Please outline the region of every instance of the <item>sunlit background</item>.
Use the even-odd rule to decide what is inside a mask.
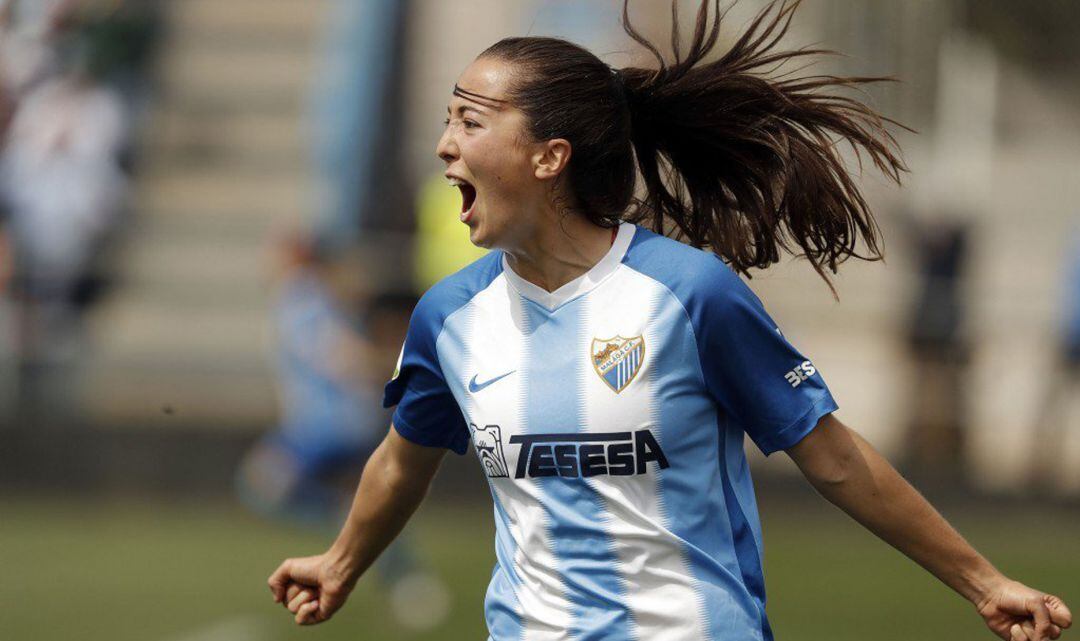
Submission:
[[[331,540],[365,456],[386,431],[391,413],[380,406],[382,384],[392,372],[413,303],[433,282],[479,256],[458,219],[460,194],[446,183],[434,152],[455,78],[477,53],[505,35],[557,35],[585,45],[615,67],[649,62],[619,26],[622,0],[0,0],[0,570],[0,639],[67,640],[484,639],[482,599],[494,560],[489,494],[474,456],[449,456],[424,507],[376,570],[363,578],[345,610],[326,625],[300,630],[270,597],[264,579],[284,557],[320,553]],[[855,95],[918,133],[891,127],[911,171],[897,188],[865,161],[859,181],[884,231],[886,262],[849,261],[835,277],[839,302],[804,260],[787,260],[748,281],[794,345],[814,360],[839,403],[838,417],[873,441],[1003,571],[1080,607],[1080,56],[1080,4],[1065,0],[804,0],[784,42],[788,48],[812,45],[843,52],[791,73],[895,77]],[[971,606],[813,494],[783,453],[766,459],[750,444],[762,508],[770,616],[778,639],[991,639]],[[667,0],[632,0],[630,17],[655,42],[671,34]],[[724,42],[730,44],[764,3],[741,0],[725,19]],[[688,32],[698,1],[682,0],[680,20]],[[852,172],[860,173],[859,159],[842,147]]]

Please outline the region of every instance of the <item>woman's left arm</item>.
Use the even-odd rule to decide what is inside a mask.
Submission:
[[[1061,600],[1007,578],[973,548],[868,442],[829,413],[801,442],[785,450],[816,490],[876,535],[912,559],[971,602],[993,632],[1006,641],[1040,641],[1059,638],[1062,629],[1071,626],[1071,613]]]

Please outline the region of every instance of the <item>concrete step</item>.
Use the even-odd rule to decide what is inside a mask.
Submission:
[[[313,36],[322,25],[328,4],[327,0],[231,0],[224,2],[217,0],[185,0],[166,4],[167,22],[175,35],[215,33],[234,37],[252,34],[268,38],[280,38],[298,34]]]
[[[96,361],[133,363],[149,368],[168,370],[194,366],[219,366],[231,363],[248,363],[254,358],[260,359],[270,352],[273,339],[269,305],[243,308],[225,305],[197,306],[127,298],[113,301],[105,305],[89,320],[88,329],[94,339]]]
[[[241,109],[198,110],[168,107],[158,110],[153,119],[151,132],[143,146],[143,153],[150,161],[152,171],[155,163],[163,165],[162,169],[177,164],[216,164],[226,171],[230,164],[248,167],[265,167],[278,166],[301,170],[308,161],[307,144],[311,134],[303,117],[288,111],[245,111]]]
[[[143,238],[155,243],[159,238],[163,242],[173,242],[173,239],[198,238],[207,241],[234,239],[241,242],[250,242],[254,238],[260,241],[270,237],[274,230],[299,222],[296,210],[282,208],[261,212],[245,208],[232,211],[221,209],[200,208],[183,211],[171,207],[166,203],[150,203],[142,204],[125,228],[126,235],[133,240]]]
[[[151,375],[144,369],[92,366],[81,379],[82,404],[90,421],[105,426],[136,426],[147,429],[168,429],[174,426],[204,425],[214,429],[249,429],[254,425],[272,425],[277,415],[278,405],[273,379],[269,372],[239,372],[200,370],[178,371],[160,371]]]
[[[182,276],[163,281],[130,274],[124,274],[116,287],[120,292],[110,298],[147,304],[170,306],[209,306],[226,309],[239,309],[266,308],[272,304],[272,296],[264,285],[254,288],[248,283],[223,281],[202,282]]]
[[[181,93],[227,95],[238,101],[250,101],[268,98],[272,100],[283,94],[303,95],[307,93],[315,70],[314,54],[305,55],[290,49],[248,49],[223,50],[213,47],[190,50],[183,55],[163,55],[158,67],[159,83],[165,96]]]
[[[241,286],[256,290],[268,282],[273,266],[271,253],[260,238],[246,238],[241,242],[234,238],[208,239],[191,236],[177,238],[171,242],[145,242],[137,238],[131,239],[119,252],[114,262],[114,269],[121,273],[130,275],[130,280],[150,285],[177,284],[193,287],[204,285],[212,288],[219,283],[232,287]]]
[[[307,203],[309,182],[307,176],[289,170],[253,171],[239,167],[226,172],[214,167],[200,167],[169,171],[162,165],[159,171],[143,173],[136,184],[135,204],[138,215],[191,217],[194,225],[204,216],[244,217],[264,218],[269,221],[287,219],[291,216],[306,220],[303,213],[311,209]]]
[[[110,302],[98,310],[89,321],[87,330],[94,346],[81,370],[80,389],[91,418],[108,425],[139,424],[155,420],[167,428],[173,412],[188,421],[206,421],[216,426],[271,420],[276,412],[270,321],[266,308],[232,309],[223,305],[164,305],[160,301],[148,303],[128,297]]]

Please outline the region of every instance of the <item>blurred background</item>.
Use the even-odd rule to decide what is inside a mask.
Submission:
[[[508,35],[557,35],[585,45],[615,67],[648,62],[618,26],[622,0],[0,0],[0,568],[0,638],[52,640],[483,639],[482,598],[494,559],[489,493],[474,458],[450,455],[419,515],[332,623],[300,630],[270,598],[264,578],[287,556],[319,553],[331,542],[365,458],[388,428],[390,412],[378,406],[416,298],[435,281],[479,256],[457,219],[461,196],[445,183],[435,149],[454,80],[478,52]],[[873,442],[1003,571],[1080,607],[1080,79],[1080,6],[1069,0],[804,0],[785,46],[816,45],[840,51],[802,72],[899,78],[856,96],[920,133],[893,128],[912,172],[901,189],[867,167],[859,181],[884,230],[886,263],[848,262],[836,279],[839,303],[803,260],[788,260],[749,280],[789,339],[818,365],[839,403],[838,416]],[[813,494],[786,456],[763,457],[751,446],[765,535],[770,618],[779,639],[992,639],[968,604]],[[667,41],[671,19],[667,0],[636,0],[631,18],[655,42]],[[728,15],[723,38],[730,44],[764,3],[742,0]],[[683,0],[682,22],[689,25],[698,1]]]

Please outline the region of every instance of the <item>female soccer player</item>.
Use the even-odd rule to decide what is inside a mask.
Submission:
[[[496,524],[496,562],[484,609],[491,639],[771,640],[765,609],[760,526],[742,440],[746,433],[765,454],[785,450],[819,492],[969,600],[994,633],[1009,641],[1057,639],[1072,617],[1061,600],[1008,579],[974,550],[868,443],[832,415],[838,407],[816,367],[790,344],[737,273],[770,265],[795,243],[821,276],[852,255],[858,237],[879,260],[877,225],[835,150],[833,135],[864,151],[896,181],[903,168],[880,116],[856,101],[816,90],[876,80],[825,76],[768,80],[762,72],[782,62],[821,51],[773,52],[799,2],[771,2],[722,58],[702,61],[718,40],[721,13],[702,0],[690,49],[682,56],[676,27],[672,65],[622,17],[627,32],[658,59],[659,69],[612,69],[591,53],[562,39],[506,38],[487,49],[459,76],[437,152],[464,198],[460,216],[474,244],[495,250],[428,290],[414,310],[399,365],[385,391],[384,405],[396,405],[391,431],[363,472],[350,515],[335,543],[322,555],[285,560],[268,581],[274,596],[304,625],[327,620],[341,606],[357,580],[404,525],[420,502],[447,448],[463,454],[471,440],[489,480]],[[634,200],[637,170],[644,178],[645,198]]]

